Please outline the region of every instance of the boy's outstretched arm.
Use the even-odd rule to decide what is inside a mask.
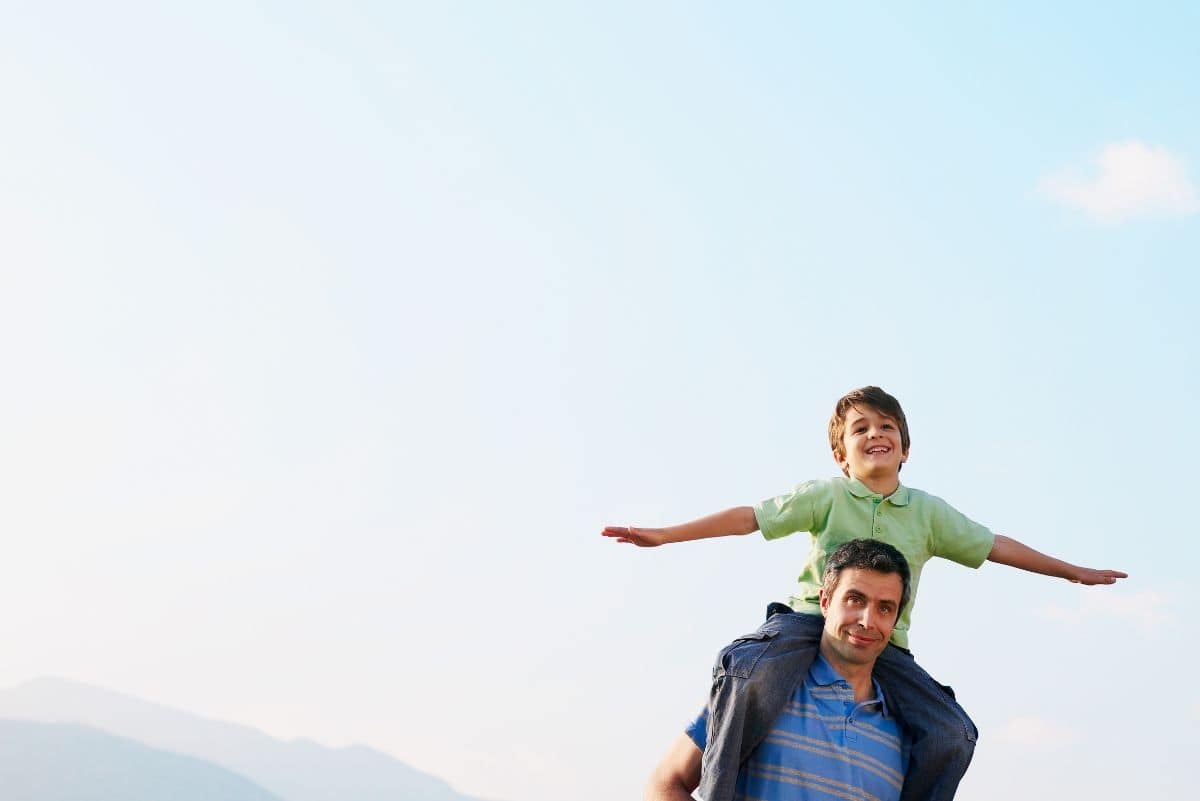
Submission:
[[[662,528],[648,528],[628,526],[607,526],[602,532],[603,536],[614,538],[619,542],[631,543],[640,547],[653,547],[664,544],[723,536],[748,534],[758,530],[758,524],[751,506],[736,507],[683,524]]]
[[[1072,582],[1088,585],[1113,584],[1119,579],[1128,577],[1126,573],[1112,570],[1100,570],[1081,567],[1062,561],[1039,552],[1018,541],[1002,535],[996,535],[988,560],[994,562],[1049,576],[1064,578]]]

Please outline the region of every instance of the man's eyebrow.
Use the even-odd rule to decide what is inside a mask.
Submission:
[[[847,596],[852,595],[863,598],[868,598],[867,593],[862,590],[852,587],[847,587],[845,593]],[[894,606],[899,606],[899,600],[891,598],[884,597],[871,599],[876,603],[881,604],[890,604]]]

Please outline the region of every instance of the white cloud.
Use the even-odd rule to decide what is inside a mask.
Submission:
[[[997,739],[1026,747],[1041,749],[1071,745],[1081,740],[1081,732],[1077,729],[1049,720],[1033,716],[1021,716],[1009,720],[993,736]]]
[[[1072,626],[1092,624],[1109,628],[1115,620],[1132,622],[1144,636],[1153,637],[1177,625],[1178,621],[1169,610],[1174,608],[1172,596],[1165,592],[1150,590],[1132,593],[1107,591],[1107,587],[1081,592],[1076,606],[1068,607],[1051,604],[1036,611],[1036,615],[1045,619]]]
[[[1091,216],[1106,223],[1116,223],[1139,217],[1166,216],[1182,216],[1200,211],[1200,200],[1195,185],[1189,177],[1186,163],[1165,148],[1133,140],[1107,145],[1095,158],[1096,174],[1089,176],[1081,175],[1079,170],[1072,168],[1046,176],[1039,182],[1039,189],[1065,205],[1082,210]]]

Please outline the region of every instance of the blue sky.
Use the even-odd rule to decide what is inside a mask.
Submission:
[[[1087,589],[998,568],[928,567],[912,632],[917,658],[958,693],[984,733],[963,799],[1179,796],[1200,721],[1200,694],[1172,674],[1196,662],[1198,627],[1183,604],[1200,551],[1188,515],[1197,370],[1198,150],[1196,10],[1183,4],[863,7],[848,11],[783,4],[294,4],[217,3],[187,9],[148,4],[12,4],[0,40],[6,123],[0,131],[0,204],[5,222],[0,281],[4,502],[0,516],[11,554],[0,570],[6,683],[59,674],[284,735],[373,744],[478,796],[516,801],[635,796],[650,768],[703,699],[712,654],[789,591],[808,547],[802,535],[767,544],[755,537],[648,551],[621,548],[597,536],[604,523],[667,524],[762,498],[835,470],[822,432],[835,399],[852,387],[880,383],[904,402],[914,439],[904,478],[997,530],[1070,561],[1131,572],[1123,586]],[[1162,688],[1154,702],[1113,698],[1132,681]]]

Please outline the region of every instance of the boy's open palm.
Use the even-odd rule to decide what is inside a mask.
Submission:
[[[1083,568],[1074,579],[1070,579],[1075,583],[1091,586],[1096,585],[1106,585],[1113,584],[1119,579],[1127,578],[1127,574],[1123,572],[1111,570],[1104,570]]]
[[[602,536],[614,538],[621,543],[630,543],[640,547],[655,547],[664,543],[664,533],[662,529],[656,528],[638,528],[630,526],[606,526],[602,532]]]

